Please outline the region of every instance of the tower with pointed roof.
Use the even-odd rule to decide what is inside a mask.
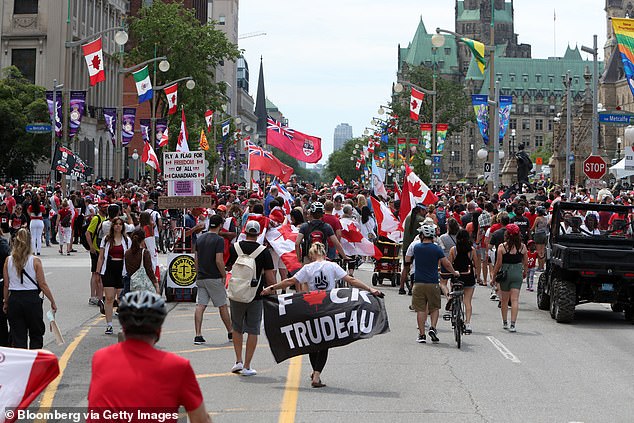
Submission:
[[[263,60],[261,56],[259,75],[256,98],[255,110],[255,114],[257,118],[257,124],[258,144],[262,145],[266,144],[267,113],[266,97],[264,83],[263,64]]]

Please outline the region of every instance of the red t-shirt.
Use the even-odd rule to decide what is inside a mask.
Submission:
[[[332,228],[335,234],[337,230],[342,230],[342,226],[338,217],[338,216],[328,214],[324,214],[321,220],[325,223],[329,224]],[[330,248],[334,247],[334,245],[330,239],[328,239],[328,247]]]
[[[94,354],[92,364],[92,376],[88,394],[88,409],[107,409],[111,410],[124,409],[139,409],[147,412],[159,410],[169,413],[177,413],[181,404],[188,412],[200,407],[203,401],[202,394],[194,372],[188,360],[174,354],[157,349],[143,341],[130,339],[99,350]],[[117,420],[108,419],[96,420],[88,418],[87,422],[112,422]],[[166,419],[165,422],[176,422],[176,419]],[[137,422],[136,415],[131,421]],[[126,421],[122,417],[119,421]]]
[[[537,217],[537,214],[532,214],[528,211],[524,213],[523,216],[527,218],[529,222],[529,228],[533,228],[532,227]]]
[[[70,215],[72,220],[73,212],[69,209],[71,208],[61,208],[58,213],[59,214],[58,221],[61,222],[64,218],[65,216]]]
[[[46,212],[45,206],[41,205],[39,207],[39,214],[35,215],[34,214],[33,207],[31,206],[28,207],[27,212],[29,215],[31,219],[39,219],[41,220]]]

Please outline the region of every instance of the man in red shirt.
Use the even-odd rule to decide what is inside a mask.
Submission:
[[[325,213],[321,219],[324,222],[330,225],[334,231],[336,236],[339,241],[341,240],[342,230],[342,226],[339,217],[333,214],[334,207],[334,201],[327,200],[324,204]],[[328,248],[327,255],[328,259],[333,260],[336,258],[337,254],[336,248],[332,241],[328,240]]]
[[[175,423],[178,419],[178,408],[182,405],[186,410],[191,423],[211,422],[211,418],[207,413],[200,388],[189,361],[172,353],[157,349],[153,346],[160,338],[162,324],[167,314],[165,303],[161,297],[148,291],[135,291],[129,293],[122,299],[118,309],[119,319],[125,335],[125,341],[97,351],[93,356],[91,381],[88,394],[89,422],[107,422],[118,421],[133,422],[154,420]],[[155,417],[149,417],[153,412]]]

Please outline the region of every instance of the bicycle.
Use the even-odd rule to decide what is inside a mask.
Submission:
[[[465,309],[463,300],[464,292],[464,286],[463,282],[459,280],[459,276],[449,273],[441,273],[441,276],[451,280],[452,291],[449,293],[452,300],[451,312],[448,316],[444,314],[442,319],[451,321],[452,326],[454,333],[454,337],[458,348],[461,348],[461,338],[463,334],[466,334],[465,319]],[[460,273],[460,275],[467,275],[471,273],[466,272],[464,273]]]
[[[160,235],[160,250],[165,254],[173,251],[176,242],[176,238],[174,228],[175,220],[173,219],[164,217],[162,220],[162,227]]]

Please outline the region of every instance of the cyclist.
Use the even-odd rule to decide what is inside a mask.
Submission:
[[[413,286],[412,306],[417,313],[417,318],[419,334],[417,343],[426,343],[425,324],[428,312],[431,318],[431,325],[429,331],[430,340],[435,343],[439,342],[436,327],[438,320],[441,303],[439,282],[438,265],[440,264],[450,272],[459,276],[459,272],[455,271],[452,264],[445,256],[442,249],[433,242],[436,235],[436,225],[424,224],[418,229],[422,236],[422,242],[415,245],[412,249],[407,251],[404,264],[408,271],[413,259],[415,260],[415,268]]]
[[[93,356],[91,381],[88,394],[88,410],[94,410],[98,414],[105,409],[114,410],[133,408],[141,411],[145,408],[153,412],[177,413],[180,405],[184,406],[191,422],[212,422],[206,411],[201,391],[194,372],[189,361],[175,354],[157,349],[153,346],[160,338],[161,328],[167,313],[164,300],[159,296],[148,291],[135,291],[124,295],[119,308],[119,320],[127,340],[97,351]],[[102,420],[89,418],[89,422]]]
[[[471,241],[469,233],[464,229],[460,229],[456,236],[456,245],[450,249],[449,256],[449,260],[457,271],[461,273],[459,280],[464,284],[465,325],[465,334],[472,334],[472,329],[470,323],[472,312],[472,300],[476,281],[476,277],[474,270],[480,268],[480,260],[476,250]],[[480,283],[480,278],[478,275],[477,279]]]

